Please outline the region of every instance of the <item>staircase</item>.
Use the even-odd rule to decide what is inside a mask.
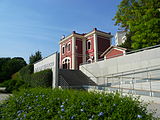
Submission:
[[[63,69],[59,69],[59,76],[58,85],[62,87],[63,88],[70,88],[79,89],[83,89],[83,86],[96,86],[96,83],[95,83],[88,77],[82,72],[79,70],[71,70]]]

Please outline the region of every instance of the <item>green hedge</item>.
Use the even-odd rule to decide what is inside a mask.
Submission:
[[[50,69],[46,70],[45,70],[32,74],[31,77],[31,87],[51,87],[52,85],[52,70]]]
[[[13,75],[12,74],[12,79],[8,80],[3,83],[0,84],[0,86],[5,87],[7,92],[11,92],[15,90],[17,91],[18,90],[21,88],[40,87],[51,87],[52,85],[52,70],[50,70],[50,69],[35,73],[33,73],[33,65],[27,65],[18,72]]]
[[[20,87],[24,85],[24,81],[22,80],[10,79],[12,80],[8,80],[8,85],[7,83],[6,90],[7,92],[11,92],[15,90],[18,91]]]
[[[22,77],[22,78],[27,86],[30,87],[51,87],[52,85],[52,70],[48,69],[49,70],[45,70],[35,73],[33,73],[34,67],[31,63],[30,65],[28,65],[20,70],[20,74]]]
[[[34,65],[30,64],[26,66],[19,71],[20,75],[21,76],[23,81],[27,84],[30,84],[31,80],[31,76],[30,78],[31,74],[33,74],[34,70]]]
[[[26,83],[22,80],[22,79],[19,73],[20,72],[16,72],[16,73],[12,75],[12,79],[4,81],[4,82],[0,84],[1,87],[6,87],[6,91],[5,89],[6,92],[11,92],[15,90],[20,90],[18,89]]]
[[[34,71],[34,65],[32,64],[30,64],[24,67],[19,71],[22,77],[23,76],[26,74],[32,74]]]
[[[133,97],[121,96],[120,94],[116,93],[117,94],[109,93],[101,93],[81,91],[71,90],[48,89],[42,88],[34,88],[30,89],[23,90],[17,93],[17,92],[12,96],[7,101],[0,105],[0,119],[9,120],[19,120],[23,119],[28,120],[34,119],[32,120],[61,120],[59,119],[68,120],[72,119],[79,120],[153,120],[152,114],[147,113],[146,107],[136,99],[131,98]]]

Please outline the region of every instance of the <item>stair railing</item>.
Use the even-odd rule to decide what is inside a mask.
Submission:
[[[69,88],[70,86],[69,85],[61,74],[59,75],[60,79],[59,77],[60,81],[60,86],[63,88]]]
[[[93,77],[89,77],[87,74],[87,76],[97,84],[98,80],[97,82],[97,77],[92,73],[83,66],[80,66],[81,68],[85,70],[85,72],[82,71],[83,70],[79,70],[85,74],[86,73],[84,72],[90,73],[88,74],[92,76]]]

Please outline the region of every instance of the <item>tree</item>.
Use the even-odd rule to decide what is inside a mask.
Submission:
[[[131,36],[128,41],[131,41],[131,48],[136,49],[152,46],[158,44],[160,44],[160,5],[160,1],[158,0],[122,0],[122,1],[118,7],[117,13],[116,14],[113,20],[115,20],[115,25],[118,25],[122,30],[126,30],[128,31],[128,35]]]
[[[0,58],[0,83],[3,82],[3,81],[8,79],[9,78],[7,72],[3,70],[4,66],[8,63],[7,62],[11,60],[11,58]]]
[[[30,56],[29,59],[29,63],[32,64],[42,59],[42,56],[40,51],[36,51],[38,52],[35,52],[35,54]]]
[[[16,57],[14,58],[10,59],[12,58],[0,58],[0,82],[3,82],[5,80],[11,79],[11,75],[12,75],[20,70],[22,67],[26,66],[26,63],[24,59],[20,57]]]

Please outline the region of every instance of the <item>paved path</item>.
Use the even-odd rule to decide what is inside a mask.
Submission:
[[[8,98],[11,94],[8,94],[0,93],[0,102]]]
[[[156,114],[155,112],[154,117],[159,117],[160,119],[160,104],[152,103],[147,107],[147,110],[150,112],[154,112],[152,111],[156,110]]]
[[[159,117],[160,119],[160,98],[158,97],[142,96],[140,96],[140,100],[144,102],[145,103],[149,103],[149,107],[148,105],[147,109],[150,113],[151,112],[155,110],[156,110],[156,112],[154,116],[157,117]]]

